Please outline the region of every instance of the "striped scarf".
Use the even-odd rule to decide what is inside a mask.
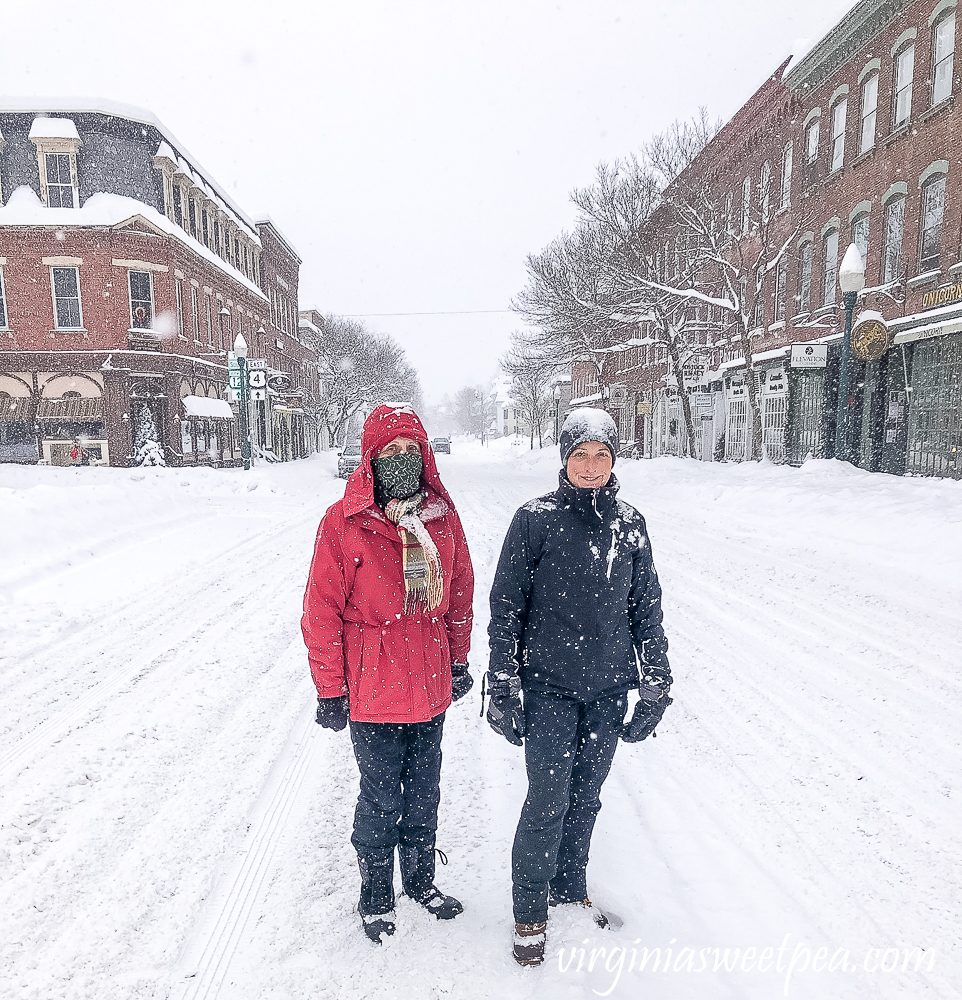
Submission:
[[[390,500],[384,508],[385,516],[397,525],[402,545],[402,565],[405,591],[404,612],[410,614],[419,611],[432,611],[440,605],[443,597],[443,579],[439,553],[420,516],[422,507],[423,494],[419,492],[410,498]]]

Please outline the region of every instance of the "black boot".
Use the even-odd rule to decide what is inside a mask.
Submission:
[[[463,906],[456,898],[445,895],[434,885],[435,867],[435,848],[431,847],[402,845],[398,848],[403,888],[405,893],[438,918],[443,920],[452,919],[463,911]],[[443,853],[439,851],[443,864],[447,864],[447,859]]]
[[[361,876],[361,887],[358,911],[361,916],[365,933],[374,942],[380,944],[384,936],[390,936],[395,933],[394,894],[393,878],[394,870],[394,850],[373,852],[367,855],[358,857],[359,868]]]

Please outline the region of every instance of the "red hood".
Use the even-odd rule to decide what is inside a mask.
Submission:
[[[373,477],[371,461],[378,451],[396,437],[405,436],[417,441],[421,444],[423,463],[422,484],[444,499],[454,509],[453,504],[439,477],[433,451],[421,421],[411,408],[405,404],[385,405],[378,406],[365,421],[362,436],[362,458],[359,466],[348,479],[344,500],[344,513],[347,518],[375,505],[373,491]]]

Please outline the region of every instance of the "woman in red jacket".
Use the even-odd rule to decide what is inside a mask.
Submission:
[[[348,479],[344,498],[329,508],[320,524],[304,602],[302,627],[318,697],[317,722],[339,732],[348,723],[361,778],[352,841],[358,855],[362,883],[358,909],[367,935],[376,942],[395,931],[393,878],[395,846],[398,850],[404,891],[440,919],[451,919],[463,910],[459,901],[440,892],[434,884],[436,833],[444,714],[452,701],[466,694],[473,684],[467,665],[472,623],[473,571],[459,515],[439,478],[431,446],[420,420],[408,405],[386,404],[375,409],[364,424],[361,465]]]

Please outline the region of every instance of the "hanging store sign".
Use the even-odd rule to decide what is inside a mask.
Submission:
[[[286,393],[290,391],[293,386],[293,380],[289,375],[283,374],[279,374],[269,378],[267,384],[272,391],[279,393]]]
[[[787,389],[787,381],[784,370],[780,368],[768,371],[765,387],[765,391],[766,395],[780,395],[785,393]]]
[[[639,401],[636,405],[636,415],[650,415],[652,411],[652,403],[644,401]]]
[[[794,368],[808,369],[825,368],[827,364],[827,344],[792,344],[790,366]]]
[[[876,312],[861,314],[853,326],[851,343],[853,356],[863,361],[875,361],[881,358],[889,347],[890,340],[888,326],[880,314]]]

